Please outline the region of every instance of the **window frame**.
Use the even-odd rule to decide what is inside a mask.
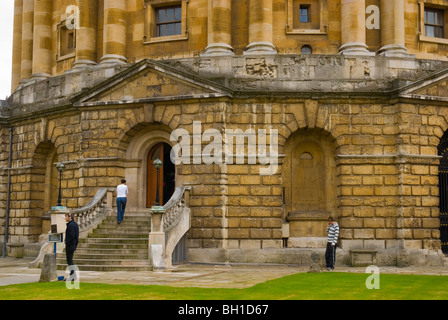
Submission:
[[[179,10],[182,15],[181,10],[182,10],[181,5],[176,5],[174,6],[173,5],[169,6],[157,7],[155,10],[155,17],[156,15],[155,24],[155,37],[180,35],[182,31],[180,27],[180,29],[178,33],[176,31],[176,25],[180,23],[180,26],[182,22],[182,18],[176,19],[176,9],[180,9]],[[161,21],[159,20],[160,14],[160,13],[163,9],[165,12],[165,16],[167,15],[167,11],[171,9],[175,9],[174,10],[173,14],[174,16],[173,20]],[[161,35],[160,28],[161,26],[165,26],[168,27],[168,24],[169,25],[174,25],[174,33],[172,34],[168,34]],[[167,32],[168,33],[168,28],[167,29],[166,28]]]
[[[299,7],[299,22],[302,23],[310,23],[311,21],[311,5],[309,4],[300,4]],[[302,14],[302,10],[306,10],[306,15],[304,15]],[[306,21],[302,21],[302,17],[306,17]]]
[[[76,56],[76,29],[70,30],[67,28],[67,23],[66,25],[67,20],[65,20],[60,22],[57,26],[57,61],[61,61],[67,59],[72,58]],[[73,38],[71,42],[72,44],[72,48],[68,48],[69,42],[64,40],[64,33],[68,34],[67,35],[71,32],[73,34]],[[63,51],[62,47],[64,44],[68,46]],[[67,39],[68,40],[69,36]]]
[[[328,1],[324,0],[317,0],[319,13],[319,28],[295,28],[294,17],[298,17],[300,20],[300,12],[297,14],[294,13],[294,0],[287,0],[287,10],[286,33],[287,35],[302,34],[325,35],[327,34],[328,18]],[[305,23],[306,22],[301,22],[302,24],[313,23],[317,21],[311,21],[312,19],[311,15],[312,5],[308,1],[304,0],[299,3],[299,7],[303,5],[309,5],[308,12],[309,21]]]
[[[445,37],[445,14],[446,14],[445,10],[437,8],[431,7],[427,7],[425,8],[424,9],[424,27],[425,25],[424,32],[425,36],[444,39]],[[442,20],[441,24],[426,22],[426,17],[428,12],[430,12],[434,13],[435,18],[436,17],[440,15]],[[427,34],[427,26],[435,28],[433,30],[440,29],[442,30],[442,35],[441,37],[435,36],[431,36]]]
[[[165,0],[145,0],[145,29],[143,37],[143,44],[149,44],[163,42],[186,40],[188,39],[187,22],[187,8],[188,0],[167,1]],[[157,13],[160,9],[172,7],[177,7],[181,6],[181,30],[180,34],[158,36],[157,31]]]
[[[418,41],[423,42],[436,43],[448,45],[448,39],[446,38],[447,34],[448,10],[448,6],[435,5],[435,4],[423,2],[419,2],[419,30]],[[430,9],[439,10],[443,11],[443,15],[444,23],[443,28],[444,38],[428,36],[427,37],[426,32],[425,13],[426,9]],[[427,25],[432,25],[431,23]]]
[[[304,55],[309,55],[313,54],[313,50],[311,45],[306,44],[301,47],[301,53],[299,54]],[[309,52],[304,53],[303,51],[305,50],[309,50]]]

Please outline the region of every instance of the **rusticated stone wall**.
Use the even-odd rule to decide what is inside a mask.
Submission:
[[[290,56],[176,59],[165,63],[149,61],[114,67],[98,67],[28,84],[14,94],[1,111],[1,190],[0,232],[4,233],[9,126],[13,126],[12,180],[10,242],[33,243],[49,230],[45,212],[54,204],[58,174],[54,169],[55,161],[63,161],[66,165],[62,181],[63,204],[70,208],[80,207],[88,202],[100,187],[115,187],[123,176],[127,178],[130,191],[128,209],[145,210],[147,155],[151,147],[160,142],[177,145],[170,135],[180,129],[192,140],[199,138],[199,149],[191,152],[189,162],[176,164],[176,185],[191,185],[192,226],[188,241],[192,261],[280,262],[299,263],[308,261],[289,255],[297,249],[322,247],[325,242],[325,222],[329,214],[337,218],[341,228],[342,259],[346,262],[350,249],[373,249],[378,250],[381,264],[395,264],[401,250],[417,250],[422,255],[440,252],[438,194],[438,144],[448,126],[444,92],[440,84],[446,82],[442,62],[367,57],[363,58],[320,56],[306,58]],[[231,162],[206,163],[203,158],[208,154],[211,140],[205,138],[206,131],[225,138],[226,131],[239,129],[243,132],[250,130],[260,139],[259,129],[266,131],[266,150],[275,146],[276,139],[270,134],[277,132],[278,169],[269,174],[260,173],[270,165],[257,159],[251,163],[252,152],[244,139],[243,163]],[[202,158],[196,163],[194,157],[198,150]],[[195,124],[200,123],[200,131],[195,131]],[[224,147],[225,140],[214,142]]]

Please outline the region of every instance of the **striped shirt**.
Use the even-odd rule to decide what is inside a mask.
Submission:
[[[328,234],[327,242],[332,244],[336,244],[338,239],[339,233],[339,226],[337,222],[335,222],[329,226],[327,226],[327,230],[326,230]]]

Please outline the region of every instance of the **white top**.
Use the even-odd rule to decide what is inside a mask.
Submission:
[[[128,189],[127,185],[121,184],[117,186],[117,197],[126,197],[126,196],[128,193]]]

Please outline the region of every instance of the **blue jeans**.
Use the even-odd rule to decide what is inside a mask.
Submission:
[[[127,199],[126,197],[117,197],[116,201],[117,205],[117,222],[120,223],[123,221]]]

